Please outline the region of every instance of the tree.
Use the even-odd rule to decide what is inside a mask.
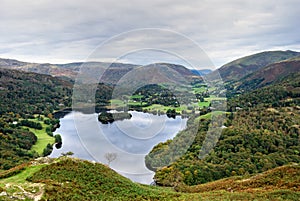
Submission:
[[[106,158],[108,162],[108,166],[109,166],[111,162],[115,160],[117,157],[117,153],[105,153],[104,157]]]
[[[74,155],[74,153],[70,151],[66,152],[68,153],[61,153],[62,156],[70,156]]]
[[[59,149],[62,147],[62,139],[60,134],[57,134],[53,137],[55,137],[55,146],[58,150]]]

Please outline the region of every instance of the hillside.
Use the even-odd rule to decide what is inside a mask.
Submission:
[[[229,63],[224,65],[218,69],[218,71],[225,82],[238,80],[239,79],[243,77],[260,69],[261,68],[271,64],[274,63],[285,60],[295,57],[299,56],[300,53],[288,50],[289,51],[273,51],[263,52],[252,55],[247,56],[233,61]]]
[[[271,64],[258,70],[257,71],[246,76],[234,84],[236,88],[236,90],[241,91],[251,90],[268,85],[272,84],[274,82],[294,73],[298,73],[300,70],[300,57],[296,57],[296,58],[291,59]]]
[[[244,175],[258,173],[293,162],[300,163],[300,132],[299,128],[300,122],[300,110],[299,106],[300,88],[299,82],[300,74],[293,74],[271,85],[231,98],[228,102],[228,111],[222,134],[216,142],[213,136],[203,145],[211,120],[204,115],[199,117],[188,125],[187,129],[179,133],[173,140],[179,144],[189,139],[190,133],[197,123],[199,125],[198,132],[189,150],[179,159],[167,166],[160,167],[155,175],[155,180],[159,185],[168,186],[174,186],[180,184],[195,185],[212,181],[236,175]],[[172,148],[169,141],[156,145],[146,158],[146,163],[150,168],[153,167],[157,168],[161,160],[166,161],[172,161],[168,153]],[[212,146],[217,143],[213,150],[208,156],[201,160],[199,156],[202,150],[202,146]]]
[[[10,176],[5,173],[0,174],[0,196],[1,200],[21,200],[25,199],[30,200],[120,200],[196,200],[259,200],[263,201],[276,199],[291,200],[298,200],[300,197],[299,188],[300,180],[299,176],[300,170],[299,165],[295,164],[278,168],[250,177],[234,177],[193,187],[179,186],[174,189],[143,185],[131,182],[129,179],[125,178],[109,168],[101,164],[70,158],[62,157],[58,159],[54,159],[41,158],[32,162],[31,164],[21,166],[10,171]]]
[[[1,69],[0,67],[0,93],[1,97],[0,102],[1,106],[0,110],[0,114],[11,112],[21,115],[30,114],[43,114],[47,115],[52,112],[62,107],[70,107],[71,99],[71,95],[72,83],[55,78],[51,76],[38,74],[34,73],[26,73],[19,71],[15,70]]]
[[[259,174],[249,176],[237,177],[230,177],[225,179],[219,180],[205,184],[198,185],[194,186],[182,186],[181,190],[185,192],[195,193],[220,190],[228,191],[233,192],[241,191],[248,192],[252,193],[265,192],[269,190],[281,190],[281,192],[289,192],[284,190],[294,189],[292,190],[300,192],[300,168],[299,164],[294,163],[289,165],[282,166],[269,170]],[[299,197],[299,194],[294,198]]]

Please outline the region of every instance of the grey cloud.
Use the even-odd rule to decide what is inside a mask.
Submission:
[[[133,29],[149,27],[153,28],[164,28],[180,32],[198,43],[201,48],[206,51],[216,65],[218,66],[237,57],[253,52],[274,49],[289,49],[300,50],[299,38],[300,28],[299,16],[300,10],[300,2],[296,0],[285,0],[273,1],[269,0],[251,1],[225,0],[181,1],[176,0],[130,1],[91,1],[69,1],[65,0],[59,1],[45,0],[41,1],[1,0],[0,15],[0,57],[5,57],[35,59],[46,62],[59,61],[84,60],[99,44],[113,36]],[[180,48],[182,44],[165,40],[164,45]],[[120,45],[131,45],[132,41],[124,41]],[[134,58],[130,60],[135,63]]]

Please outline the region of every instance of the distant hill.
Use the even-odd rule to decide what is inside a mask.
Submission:
[[[0,59],[0,68],[3,68],[15,70],[19,70],[23,71],[36,73],[50,75],[58,77],[63,77],[63,76],[72,78],[76,76],[76,71],[75,71],[71,69],[64,68],[60,68],[59,65],[45,63],[45,64],[32,63],[24,62],[19,61],[10,59]]]
[[[0,59],[0,68],[19,70],[28,72],[32,72],[42,74],[51,75],[55,77],[66,77],[70,79],[74,80],[81,68],[88,69],[89,75],[96,75],[104,73],[101,78],[95,77],[95,80],[108,84],[115,84],[125,75],[134,69],[144,67],[140,65],[117,63],[93,62],[82,62],[63,64],[53,64],[45,63],[41,64],[37,63],[30,63],[9,59]],[[166,71],[163,69],[169,68],[169,72],[173,70],[177,72],[181,77],[190,81],[193,81],[193,79],[198,79],[202,80],[199,75],[193,74],[190,70],[185,67],[181,65],[172,64],[166,63],[159,63],[155,64],[145,65],[148,67],[162,68],[161,72]],[[171,73],[171,75],[175,73]]]
[[[84,68],[89,68],[104,71],[106,66],[107,66],[111,63],[99,62],[82,62],[63,64],[35,63],[22,62],[20,61],[9,59],[0,59],[0,68],[19,70],[23,71],[49,75],[56,77],[65,77],[73,79],[75,79],[82,66],[84,66]],[[114,72],[119,71],[123,71],[125,70],[126,72],[134,67],[137,67],[137,65],[117,63],[113,63],[111,66],[109,74],[114,76]]]
[[[225,82],[231,81],[235,81],[243,77],[260,69],[261,68],[271,64],[296,57],[300,55],[300,53],[288,50],[289,51],[271,51],[263,52],[248,56],[235,60],[229,63],[224,65],[218,69],[219,72],[222,78]]]

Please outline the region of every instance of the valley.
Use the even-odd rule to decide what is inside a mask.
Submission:
[[[268,51],[248,56],[225,64],[216,71],[200,76],[181,65],[164,63],[157,63],[144,66],[128,64],[115,63],[107,69],[102,69],[103,63],[99,62],[60,64],[35,64],[6,59],[0,59],[1,106],[0,113],[0,162],[0,199],[11,200],[10,196],[20,200],[24,198],[31,200],[37,195],[44,199],[76,200],[102,200],[236,200],[298,200],[300,196],[299,164],[300,160],[300,68],[299,57],[300,53],[292,51]],[[154,180],[157,186],[149,186],[135,183],[118,174],[106,165],[85,161],[74,156],[61,156],[57,153],[54,159],[43,158],[47,161],[36,163],[37,158],[51,154],[53,144],[62,140],[52,134],[58,126],[59,120],[54,117],[55,113],[71,108],[76,112],[80,112],[84,115],[101,114],[115,110],[120,112],[119,118],[114,119],[114,115],[99,117],[107,127],[131,121],[127,114],[140,112],[146,115],[155,115],[167,119],[188,118],[185,129],[176,131],[173,137],[158,141],[143,157],[145,166],[149,169],[155,171]],[[88,66],[92,74],[98,69],[103,72],[99,83],[80,83],[75,79],[82,65]],[[219,72],[224,82],[218,80],[212,85],[206,84],[203,77],[212,77]],[[133,130],[125,133],[138,138],[141,134]],[[78,85],[79,93],[73,95],[74,83]],[[155,130],[155,127],[144,128],[143,132]],[[94,92],[92,100],[89,89]],[[130,144],[123,140],[124,146]],[[66,138],[62,137],[63,146]],[[14,196],[21,191],[20,196]],[[141,78],[146,71],[148,74]],[[99,124],[97,117],[95,121]]]

